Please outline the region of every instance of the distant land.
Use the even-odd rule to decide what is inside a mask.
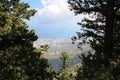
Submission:
[[[48,59],[48,61],[52,66],[54,70],[59,70],[62,66],[62,61],[59,59],[61,51],[62,52],[67,52],[70,57],[70,58],[69,61],[70,59],[70,64],[71,66],[75,66],[75,65],[80,63],[81,61],[79,57],[78,56],[82,53],[88,53],[88,52],[90,49],[89,45],[85,45],[81,46],[83,47],[83,50],[78,49],[77,46],[77,42],[76,44],[72,44],[72,42],[70,38],[64,38],[50,39],[41,39],[39,38],[38,40],[34,42],[34,46],[38,48],[40,48],[40,45],[43,45],[48,44],[50,47],[47,53],[44,53],[44,57]]]
[[[54,56],[57,57],[60,53],[65,52],[67,52],[69,55],[78,54],[82,51],[81,50],[77,48],[77,42],[76,44],[72,44],[72,42],[70,38],[64,38],[50,39],[41,39],[39,38],[38,40],[34,42],[34,46],[38,48],[40,48],[41,44],[42,45],[48,44],[50,48],[49,48],[47,53],[43,54],[46,55],[44,56],[50,58]],[[90,47],[88,45],[84,45],[82,46],[84,50]]]

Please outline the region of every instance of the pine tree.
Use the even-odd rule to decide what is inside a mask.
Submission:
[[[69,63],[68,59],[69,57],[68,53],[64,52],[62,52],[60,57],[61,61],[62,59],[63,65],[62,69],[66,69],[65,70],[69,67]]]
[[[74,80],[75,78],[75,76],[73,74],[74,70],[73,72],[70,68],[69,60],[69,56],[67,52],[62,52],[60,58],[62,61],[62,67],[58,73],[57,71],[56,78],[58,80]]]
[[[120,30],[119,32],[120,18],[120,1],[118,0],[69,0],[69,2],[71,9],[72,10],[74,11],[76,15],[81,14],[87,15],[89,17],[84,18],[81,23],[77,23],[81,25],[83,32],[83,33],[78,32],[78,37],[73,37],[72,40],[80,39],[82,36],[83,42],[78,44],[81,44],[87,42],[89,39],[90,46],[95,50],[95,54],[93,55],[89,54],[87,57],[83,56],[82,59],[83,59],[82,64],[82,68],[79,68],[77,74],[78,72],[76,79],[79,80],[119,80],[120,78],[120,71],[116,71],[119,69],[120,69],[120,51],[119,53],[120,47],[120,42],[119,38]]]
[[[38,38],[36,34],[35,36],[35,31],[33,30],[28,30],[27,27],[28,27],[24,20],[29,20],[31,16],[32,16],[35,14],[36,10],[30,10],[29,8],[30,6],[26,3],[22,2],[19,0],[0,0],[0,80],[52,80],[53,76],[53,72],[49,69],[48,71],[49,65],[46,58],[44,58],[41,53],[42,50],[39,50],[34,47],[33,46],[33,42]]]

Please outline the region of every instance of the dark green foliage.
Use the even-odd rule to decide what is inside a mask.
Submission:
[[[69,56],[68,53],[64,52],[62,52],[61,55],[60,59],[62,60],[63,64],[63,65],[62,69],[66,69],[65,70],[69,67],[69,63],[68,60]]]
[[[120,35],[120,29],[119,31],[120,25],[120,1],[118,0],[70,0],[68,1],[71,7],[71,11],[72,9],[74,11],[76,15],[81,14],[88,15],[88,17],[84,18],[81,23],[77,23],[82,26],[83,33],[78,32],[78,37],[73,37],[72,39],[73,41],[81,39],[84,41],[79,43],[80,44],[82,44],[88,42],[90,45],[95,51],[95,52],[92,56],[90,53],[87,57],[83,56],[82,59],[83,59],[82,63],[82,67],[78,69],[76,80],[119,80],[120,78],[120,70],[119,72],[120,66],[120,39],[119,41]]]
[[[46,45],[42,45],[40,46],[41,50],[47,52],[49,48],[50,48],[48,44],[44,44]]]
[[[57,80],[74,80],[75,79],[75,75],[73,75],[74,73],[75,72],[70,69],[69,59],[69,56],[67,52],[62,52],[60,58],[62,60],[63,64],[63,66],[59,72],[57,72],[56,77]]]
[[[48,71],[49,65],[47,59],[43,58],[41,52],[43,50],[39,50],[33,47],[33,43],[36,39],[37,41],[37,37],[34,30],[29,30],[27,29],[27,25],[24,21],[25,19],[29,20],[31,16],[33,16],[34,15],[36,11],[35,10],[31,10],[27,9],[30,7],[27,3],[21,2],[19,1],[21,0],[0,0],[0,80],[52,80],[54,72],[50,69]]]
[[[59,80],[75,80],[75,77],[74,72],[73,72],[69,70],[62,70],[62,71],[58,73],[56,79]]]

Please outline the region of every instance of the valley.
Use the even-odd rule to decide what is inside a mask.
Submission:
[[[54,70],[59,70],[62,66],[62,61],[58,58],[60,57],[60,53],[65,52],[67,52],[69,56],[69,58],[70,66],[73,67],[77,64],[81,62],[80,58],[79,57],[80,55],[84,53],[85,54],[87,54],[90,49],[89,45],[82,45],[83,50],[78,49],[77,47],[77,43],[73,44],[72,43],[71,39],[69,38],[60,38],[58,39],[38,39],[38,40],[34,42],[34,46],[38,48],[40,48],[41,45],[46,45],[46,43],[49,47],[48,51],[43,54],[45,58],[47,58],[49,63],[50,63]]]

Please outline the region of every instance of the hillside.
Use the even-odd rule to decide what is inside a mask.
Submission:
[[[72,44],[72,42],[70,38],[60,38],[58,39],[38,39],[38,40],[34,42],[34,46],[38,48],[40,48],[40,45],[43,45],[48,44],[50,48],[49,49],[47,53],[44,53],[44,58],[45,56],[48,60],[48,61],[52,66],[54,70],[59,70],[60,69],[62,65],[62,61],[59,59],[60,55],[60,53],[64,51],[67,52],[70,57],[69,61],[70,59],[70,65],[73,66],[81,62],[81,61],[78,56],[79,55],[82,53],[87,53],[90,48],[89,45],[85,45],[81,46],[83,47],[83,50],[81,50],[77,48],[77,44]]]
[[[75,53],[77,53],[81,52],[80,49],[78,49],[76,44],[72,44],[72,42],[70,38],[60,38],[58,39],[38,39],[38,40],[34,42],[34,46],[38,48],[40,48],[40,45],[43,45],[48,44],[50,48],[49,48],[47,53],[43,54],[46,56],[44,57],[51,57],[49,56],[53,57],[53,56],[57,57],[57,55],[58,55],[62,52],[67,52],[71,55]],[[89,45],[84,45],[84,47],[83,45],[84,49],[89,47],[87,46]]]
[[[69,39],[64,38],[61,38],[57,39],[38,39],[35,43],[34,45],[38,48],[40,47],[40,45],[48,44],[50,46],[49,51],[50,54],[55,53],[53,54],[58,54],[64,51],[69,51],[71,53],[78,50],[76,46],[77,45],[73,45],[71,40]]]

